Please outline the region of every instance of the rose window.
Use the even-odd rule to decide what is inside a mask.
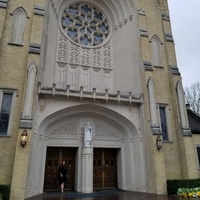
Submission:
[[[70,6],[66,7],[62,15],[61,20],[61,25],[66,35],[75,42],[82,45],[87,46],[96,46],[101,44],[105,41],[108,36],[110,32],[110,30],[105,14],[90,4],[88,3],[77,3],[79,4],[68,5]]]

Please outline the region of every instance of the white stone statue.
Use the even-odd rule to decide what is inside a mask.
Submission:
[[[86,146],[91,146],[92,138],[92,128],[89,124],[89,122],[87,122],[87,123],[84,130],[84,146],[85,146],[88,147]]]

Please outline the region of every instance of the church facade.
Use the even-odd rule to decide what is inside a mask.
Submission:
[[[65,160],[68,173],[67,180],[67,190],[75,190],[79,192],[89,193],[96,189],[111,188],[160,194],[167,194],[166,180],[199,178],[199,168],[197,151],[198,138],[193,139],[189,125],[180,73],[176,61],[167,0],[152,0],[147,3],[143,0],[88,0],[84,1],[68,0],[5,0],[0,2],[0,38],[0,117],[0,184],[11,184],[10,199],[21,200],[47,191],[58,190],[58,166]]]

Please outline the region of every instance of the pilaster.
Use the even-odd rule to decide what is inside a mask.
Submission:
[[[83,147],[82,154],[82,190],[81,192],[85,193],[89,193],[93,192],[93,148],[91,147]]]

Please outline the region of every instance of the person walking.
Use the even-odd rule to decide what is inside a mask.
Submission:
[[[61,189],[61,193],[65,192],[64,191],[64,186],[66,185],[67,181],[67,170],[65,164],[65,160],[63,160],[62,163],[59,168],[58,173],[58,179]]]

